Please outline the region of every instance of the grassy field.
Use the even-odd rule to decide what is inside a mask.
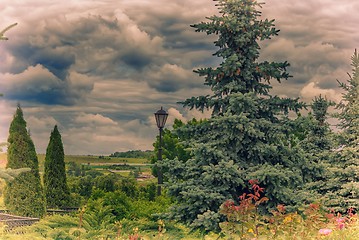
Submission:
[[[72,162],[74,162],[78,164],[86,164],[99,166],[100,165],[123,164],[123,163],[132,164],[150,164],[148,159],[138,158],[117,158],[103,157],[88,155],[65,155],[65,163]],[[45,154],[38,154],[39,166],[40,171],[43,171],[44,168]],[[4,154],[5,156],[5,160],[6,158],[6,154]],[[0,161],[1,159],[1,154],[0,156]]]
[[[87,163],[133,163],[133,164],[137,163],[142,164],[148,163],[150,162],[146,159],[142,158],[118,158],[102,157],[90,155],[84,156],[86,155],[65,155],[65,162]],[[38,154],[39,164],[44,162],[45,156],[45,154]]]
[[[87,156],[83,155],[65,155],[65,163],[72,162],[79,164],[85,164],[90,167],[97,170],[102,171],[106,171],[104,169],[111,165],[116,164],[127,164],[139,168],[143,172],[150,172],[150,163],[148,159],[142,158],[126,158],[108,157],[88,155]],[[39,168],[40,172],[44,171],[45,154],[38,154]],[[0,168],[5,168],[7,161],[7,157],[6,153],[0,153]],[[124,176],[128,176],[130,171],[123,171],[118,173]]]

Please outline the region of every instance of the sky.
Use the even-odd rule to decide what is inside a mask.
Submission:
[[[209,94],[210,90],[203,85],[204,79],[197,76],[192,70],[202,67],[216,66],[221,60],[211,55],[217,50],[212,43],[217,38],[196,32],[189,25],[205,20],[206,16],[219,13],[212,0],[67,0],[59,1],[37,0],[0,0],[0,30],[15,22],[19,24],[5,33],[9,41],[0,41],[0,93],[5,94],[0,99],[0,142],[6,142],[10,123],[19,102],[38,153],[45,153],[51,131],[57,124],[61,133],[66,154],[107,155],[117,151],[138,150],[151,150],[155,137],[158,133],[153,113],[162,106],[169,114],[166,126],[170,127],[176,117],[186,122],[190,119],[208,117],[208,113],[202,113],[184,108],[178,102],[190,97]],[[285,0],[266,0],[261,10],[264,18],[275,19],[276,26],[280,31],[278,36],[261,44],[261,60],[278,61],[288,61],[291,65],[289,72],[293,77],[280,84],[275,84],[272,93],[279,96],[296,97],[307,103],[320,94],[338,103],[341,98],[341,91],[336,80],[344,81],[348,79],[347,73],[351,71],[350,60],[355,48],[359,48],[359,32],[356,27],[359,20],[359,1],[355,0]]]

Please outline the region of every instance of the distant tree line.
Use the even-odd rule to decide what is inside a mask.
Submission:
[[[121,152],[116,152],[112,154],[109,155],[109,157],[113,157],[128,158],[144,158],[148,159],[153,155],[153,151],[151,150],[141,151],[143,150],[129,150],[131,151]]]

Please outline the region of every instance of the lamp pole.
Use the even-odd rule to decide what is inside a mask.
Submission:
[[[158,178],[157,195],[160,196],[161,194],[161,187],[163,183],[162,167],[160,166],[158,166],[157,170]],[[163,128],[159,128],[159,139],[158,156],[158,163],[160,163],[161,165],[162,159],[162,136]]]
[[[167,119],[168,115],[168,113],[161,107],[162,108],[155,113],[154,113],[158,129],[159,129],[159,137],[158,156],[158,163],[161,163],[162,161],[162,139],[163,129]],[[160,196],[161,194],[161,187],[163,183],[162,167],[161,169],[161,167],[157,165],[158,184],[157,189],[157,195]]]

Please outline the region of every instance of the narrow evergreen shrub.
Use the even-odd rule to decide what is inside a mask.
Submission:
[[[8,182],[4,194],[4,203],[8,210],[15,214],[24,216],[41,217],[45,214],[45,201],[43,189],[41,183],[37,156],[34,145],[32,141],[29,133],[26,128],[26,122],[23,117],[22,107],[18,106],[9,130],[9,135],[8,140],[9,146],[7,152],[8,161],[6,168],[18,169],[21,168],[30,168],[30,171],[21,173],[12,181]]]
[[[46,152],[45,160],[44,179],[44,186],[47,205],[49,207],[64,207],[68,206],[70,198],[70,194],[69,189],[67,183],[65,166],[64,155],[64,150],[60,132],[59,133],[58,129],[56,125],[51,133],[51,134],[48,146]]]

